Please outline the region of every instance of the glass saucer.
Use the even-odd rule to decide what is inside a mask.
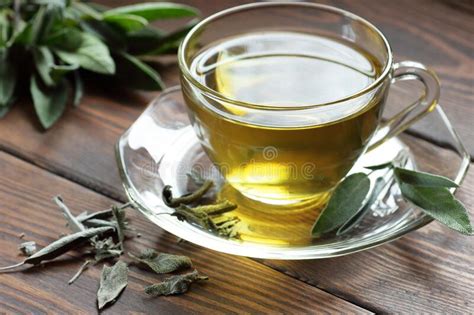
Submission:
[[[217,183],[217,191],[225,190],[225,182],[203,151],[190,124],[179,86],[161,93],[121,137],[116,146],[117,163],[125,190],[131,202],[150,220],[165,230],[180,238],[207,248],[227,253],[257,258],[280,259],[310,259],[334,257],[367,249],[398,238],[433,221],[418,209],[402,199],[390,173],[379,171],[370,174],[372,183],[379,177],[383,177],[388,184],[379,195],[373,206],[344,231],[316,239],[309,238],[309,230],[317,215],[313,212],[284,211],[278,212],[253,211],[242,199],[237,198],[231,201],[239,204],[235,214],[243,221],[239,225],[240,239],[230,239],[218,236],[197,226],[188,223],[166,214],[174,211],[163,204],[161,193],[164,185],[171,185],[176,196],[186,193],[192,183],[187,173],[198,168]],[[469,156],[441,107],[437,105],[437,109],[421,120],[411,129],[361,157],[351,172],[366,170],[362,166],[378,164],[400,157],[405,166],[446,176],[460,184],[469,166]],[[396,105],[407,96],[395,88],[387,102]],[[436,140],[431,135],[428,130],[436,130]]]

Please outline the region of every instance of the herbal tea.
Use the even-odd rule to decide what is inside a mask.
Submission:
[[[382,93],[361,99],[349,99],[341,106],[336,105],[310,106],[334,102],[349,97],[370,85],[380,74],[382,67],[372,56],[350,43],[328,37],[292,32],[257,32],[222,40],[202,49],[194,58],[191,67],[192,76],[202,84],[219,93],[225,99],[241,102],[242,106],[220,100],[201,97],[190,88],[184,88],[184,96],[192,114],[193,124],[205,150],[220,170],[230,185],[249,198],[271,204],[292,204],[324,196],[345,176],[365,148],[369,139],[378,125],[383,102]],[[302,111],[296,118],[294,111],[304,106],[311,111]],[[293,112],[291,117],[284,108]]]

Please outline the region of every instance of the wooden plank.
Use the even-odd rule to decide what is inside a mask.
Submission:
[[[142,248],[154,248],[160,251],[189,255],[196,268],[211,278],[207,283],[195,285],[187,295],[155,298],[145,297],[143,286],[159,281],[159,277],[151,273],[140,271],[133,266],[129,275],[129,284],[119,301],[107,310],[109,314],[137,312],[168,314],[195,313],[299,313],[322,312],[369,313],[367,311],[325,292],[278,272],[250,259],[221,254],[198,247],[188,243],[178,244],[175,238],[149,222],[141,215],[132,210],[129,214],[130,222],[144,236],[126,241],[126,251],[136,251]],[[74,213],[78,213],[86,209],[104,209],[109,207],[112,201],[88,189],[40,169],[0,151],[0,267],[20,261],[17,246],[24,240],[35,240],[39,246],[44,246],[57,238],[59,234],[68,232],[61,214],[50,199],[60,192]],[[15,313],[94,313],[96,292],[100,275],[100,267],[92,267],[72,285],[68,286],[67,282],[81,264],[77,253],[72,253],[47,264],[44,268],[36,267],[19,272],[0,274],[0,310]],[[26,233],[22,241],[19,237],[20,233]]]
[[[338,296],[379,313],[424,313],[467,314],[474,309],[473,293],[474,287],[474,244],[471,237],[461,235],[435,222],[423,228],[391,243],[366,251],[347,256],[331,259],[307,261],[262,261],[267,265]],[[424,159],[418,160],[425,170],[438,173],[449,172],[449,165],[439,165],[439,158],[444,161],[454,157],[454,152],[437,148],[418,140],[411,147],[414,151],[425,152]],[[474,173],[471,169],[457,194],[474,219]],[[410,137],[405,137],[405,142],[410,143]]]

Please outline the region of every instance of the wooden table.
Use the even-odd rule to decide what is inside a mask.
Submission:
[[[128,287],[119,301],[105,311],[112,314],[134,312],[157,313],[309,313],[332,312],[354,313],[433,312],[466,314],[474,311],[474,250],[472,238],[460,236],[437,223],[433,223],[396,241],[365,252],[338,258],[313,261],[279,261],[250,259],[217,253],[188,243],[177,244],[175,237],[155,226],[137,213],[133,213],[130,220],[144,236],[132,242],[132,247],[153,247],[160,251],[190,255],[197,268],[212,279],[183,296],[147,298],[141,290],[155,280],[132,268]],[[149,101],[160,93],[130,93],[122,90],[104,91],[88,86],[87,94],[79,108],[70,109],[59,123],[47,132],[41,132],[28,99],[20,99],[13,110],[0,123],[0,266],[18,261],[19,233],[25,233],[25,239],[35,240],[41,247],[57,238],[59,233],[67,232],[61,215],[51,201],[52,196],[61,193],[76,214],[85,209],[101,209],[126,199],[116,169],[113,147],[120,134],[137,118]],[[380,27],[392,44],[397,60],[412,59],[429,65],[438,73],[442,83],[441,102],[472,153],[474,153],[474,92],[474,7],[472,1],[408,1],[335,1],[323,1],[347,9],[368,19]],[[77,254],[73,253],[48,264],[48,268],[32,268],[21,272],[0,274],[0,312],[67,313],[74,312],[95,313],[95,296],[101,269],[97,267],[91,268],[74,285],[68,286],[67,281],[79,265]],[[184,1],[199,8],[205,16],[240,2],[230,0]],[[470,172],[457,195],[474,214],[474,174]],[[176,65],[172,62],[161,66],[161,72],[167,84],[172,85],[178,82]],[[129,2],[108,0],[103,3],[117,5]]]

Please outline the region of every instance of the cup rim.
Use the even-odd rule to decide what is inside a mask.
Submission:
[[[368,93],[382,84],[386,78],[391,72],[393,61],[393,55],[391,47],[384,34],[374,25],[365,19],[351,12],[335,7],[327,5],[303,2],[292,2],[285,1],[281,2],[273,2],[253,3],[236,6],[214,13],[197,24],[189,31],[179,46],[178,55],[178,63],[182,74],[193,85],[216,100],[237,106],[254,109],[278,111],[279,110],[292,110],[307,109],[338,104],[358,97]],[[342,15],[353,20],[357,20],[365,25],[375,31],[382,40],[388,53],[388,57],[380,76],[369,85],[355,93],[345,97],[328,102],[317,104],[306,104],[295,106],[287,106],[283,105],[271,106],[260,104],[255,104],[241,101],[229,98],[218,92],[204,85],[194,78],[185,60],[185,49],[193,35],[197,33],[201,28],[215,20],[230,14],[255,8],[268,7],[275,7],[277,6],[311,7],[310,8],[323,10]]]

